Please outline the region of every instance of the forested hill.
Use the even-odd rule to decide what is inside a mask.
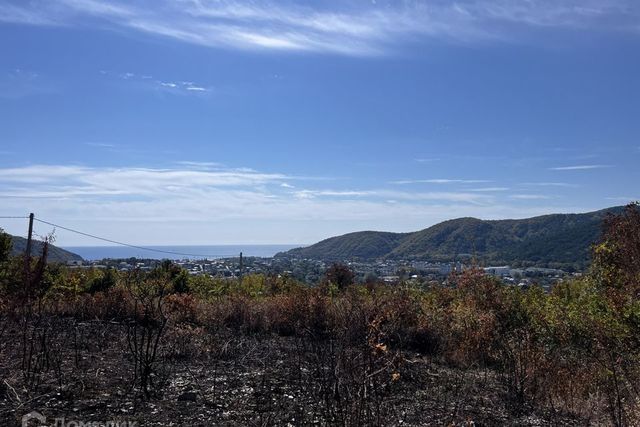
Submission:
[[[60,248],[53,245],[49,245],[48,258],[48,262],[58,262],[65,263],[69,261],[81,261],[83,258],[76,254]],[[26,248],[27,240],[24,238],[16,236],[11,236],[12,242],[12,246],[11,255],[14,256],[24,254]],[[32,240],[32,256],[39,256],[42,252],[42,242],[38,240]]]
[[[277,255],[281,257],[311,258],[330,261],[345,260],[356,260],[369,261],[377,259],[419,259],[437,261],[454,261],[474,256],[480,264],[509,264],[513,266],[538,266],[582,269],[588,265],[590,245],[598,240],[601,231],[603,218],[609,213],[620,213],[623,207],[614,207],[598,211],[580,214],[554,214],[516,220],[482,220],[474,218],[462,218],[446,221],[414,233],[398,233],[363,231],[330,238],[310,246],[291,250]]]

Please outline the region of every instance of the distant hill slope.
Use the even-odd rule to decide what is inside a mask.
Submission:
[[[83,259],[78,255],[50,244],[48,255],[48,262],[58,262],[65,263],[69,261],[82,261]],[[12,240],[12,246],[11,255],[14,256],[24,254],[26,249],[27,240],[24,238],[16,236],[11,236]],[[38,256],[42,253],[42,242],[38,240],[32,240],[32,256]]]
[[[365,231],[347,234],[327,239],[308,247],[291,249],[284,254],[306,258],[329,259],[347,259],[351,258],[370,259],[374,259],[382,257],[393,251],[402,241],[408,234],[400,233]]]
[[[396,233],[368,231],[351,233],[327,239],[307,247],[294,249],[277,255],[283,257],[311,258],[329,260],[420,259],[438,261],[447,261],[474,256],[481,264],[509,264],[513,265],[570,268],[582,269],[589,263],[589,247],[600,237],[602,219],[609,213],[617,213],[623,211],[621,206],[582,214],[555,214],[517,220],[482,220],[474,218],[461,218],[443,222],[423,230],[411,233]]]

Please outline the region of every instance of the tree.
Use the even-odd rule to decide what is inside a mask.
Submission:
[[[640,301],[640,206],[637,202],[627,206],[620,215],[609,215],[604,222],[602,239],[600,243],[593,248],[593,270],[601,286],[616,302],[620,303],[625,299],[630,298],[635,301]]]
[[[179,273],[172,278],[173,290],[176,293],[186,293],[190,291],[189,282],[189,275],[186,270],[180,269]]]
[[[0,263],[6,261],[9,257],[12,245],[11,236],[3,231],[0,227]]]
[[[621,214],[608,216],[604,222],[602,241],[593,248],[592,276],[595,280],[596,290],[605,297],[594,307],[598,309],[595,325],[589,329],[596,331],[593,341],[597,344],[595,355],[599,363],[606,367],[608,374],[605,382],[612,425],[630,425],[629,420],[638,409],[637,400],[638,392],[637,385],[640,381],[640,371],[638,363],[640,359],[640,206],[636,203],[627,206]]]
[[[189,276],[186,270],[175,264],[170,260],[166,259],[161,262],[159,267],[154,270],[151,277],[159,278],[164,277],[172,283],[172,291],[176,293],[185,293],[189,292]]]
[[[355,276],[348,266],[340,263],[335,263],[325,272],[325,279],[329,282],[334,285],[339,289],[343,289],[353,284]]]
[[[114,269],[109,268],[105,271],[103,275],[94,279],[93,280],[90,285],[89,290],[90,293],[103,292],[115,286],[117,281],[117,277],[116,273]]]

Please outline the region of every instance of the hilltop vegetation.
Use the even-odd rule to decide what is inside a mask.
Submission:
[[[374,259],[382,257],[391,252],[409,235],[407,234],[386,232],[365,231],[346,234],[342,236],[327,239],[308,247],[293,249],[283,254],[297,256],[304,258],[309,258],[335,260],[343,260],[355,258],[362,259]]]
[[[82,261],[82,257],[76,254],[53,245],[49,245],[48,250],[48,262],[56,262],[65,263],[69,261]],[[11,247],[12,245],[11,254],[13,256],[18,256],[25,253],[27,243],[27,239],[17,236],[11,236]],[[32,253],[36,255],[42,252],[43,244],[41,241],[34,239],[32,242]]]
[[[436,261],[451,261],[474,256],[480,262],[486,264],[510,264],[514,266],[532,266],[583,270],[588,265],[590,245],[597,241],[601,232],[601,223],[607,213],[620,213],[622,208],[617,207],[584,214],[554,214],[518,220],[482,220],[474,218],[463,218],[446,221],[423,230],[411,233],[397,233],[366,231],[352,233],[327,239],[307,247],[294,249],[277,256],[283,256],[329,260],[417,259]]]

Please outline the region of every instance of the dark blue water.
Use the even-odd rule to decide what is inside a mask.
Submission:
[[[98,260],[106,258],[111,258],[118,259],[135,257],[135,258],[158,259],[188,259],[217,258],[238,257],[241,251],[245,257],[273,257],[276,253],[302,246],[300,245],[212,245],[208,246],[150,246],[146,247],[155,251],[119,246],[103,246],[63,247],[67,250],[77,254],[86,260]]]

